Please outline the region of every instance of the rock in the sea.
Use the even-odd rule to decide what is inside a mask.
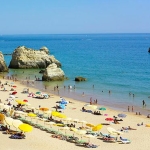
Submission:
[[[1,51],[0,53],[0,72],[8,72],[8,68],[5,62],[4,57]]]
[[[65,79],[65,75],[62,69],[57,67],[58,66],[54,63],[52,64],[51,64],[46,68],[44,74],[43,72],[42,80],[45,81],[63,81]]]
[[[48,48],[44,47],[43,47],[39,50],[34,50],[30,48],[26,48],[25,46],[21,46],[17,48],[13,51],[12,58],[9,65],[9,68],[19,69],[23,69],[38,68],[45,68],[51,64],[54,63],[59,67],[61,67],[61,63],[56,59],[55,58],[53,55],[49,55],[49,51]]]
[[[75,77],[75,81],[86,81],[86,78],[82,77]]]

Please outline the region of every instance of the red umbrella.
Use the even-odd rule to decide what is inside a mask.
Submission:
[[[18,92],[12,92],[12,95],[14,95]]]
[[[23,100],[24,102],[28,102],[28,100]]]
[[[109,121],[113,121],[115,119],[111,118],[107,118],[104,120]]]

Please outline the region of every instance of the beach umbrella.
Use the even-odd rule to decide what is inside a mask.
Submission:
[[[47,114],[51,114],[53,112],[51,111],[46,111],[43,113]]]
[[[22,131],[25,132],[29,132],[33,130],[33,127],[27,124],[24,123],[20,125],[19,126],[18,128]]]
[[[44,111],[42,112],[47,111],[50,109],[48,108],[41,107],[39,110]]]
[[[85,125],[89,127],[94,127],[96,125],[88,123]]]
[[[92,128],[92,131],[98,131],[103,127],[102,124],[99,124],[95,126]]]
[[[30,117],[36,117],[37,115],[33,113],[28,113],[27,115]]]
[[[0,114],[0,121],[3,122],[5,118],[5,115],[1,113]]]
[[[13,94],[11,95],[14,95],[18,93],[15,91],[11,93]]]
[[[97,109],[97,106],[96,105],[92,105],[88,104],[89,105],[85,105],[85,107],[86,109],[95,110]]]
[[[118,114],[118,117],[124,118],[128,115],[125,114]]]
[[[73,135],[74,138],[74,133],[75,133],[79,130],[76,128],[71,127],[70,130],[74,132]]]
[[[34,119],[37,115],[33,113],[28,113],[27,115],[31,118],[31,122],[33,117]]]
[[[55,117],[56,117],[61,114],[61,113],[54,111],[50,114]]]
[[[14,95],[10,95],[9,98],[13,98],[14,100],[15,96]]]
[[[107,130],[110,134],[116,134],[117,136],[117,133],[115,133],[116,131],[114,128],[110,127],[108,127]]]
[[[5,117],[5,119],[4,119],[7,125],[8,124],[10,126],[12,126],[12,123],[14,119],[10,117]]]
[[[25,99],[24,101],[23,99],[23,102],[27,102],[29,101]]]
[[[64,119],[62,118],[67,118],[66,115],[62,114],[61,114],[56,117],[60,118]]]
[[[23,124],[23,122],[19,120],[13,120],[12,125],[16,128],[18,129],[19,125]]]
[[[105,107],[101,107],[100,109],[99,107],[99,110],[103,110],[103,111],[107,109]]]
[[[36,94],[41,94],[41,92],[39,91],[37,91]]]
[[[105,120],[110,122],[114,120],[113,118],[106,118]]]
[[[90,134],[86,134],[83,136],[89,139],[88,142],[89,143],[90,143],[90,139],[93,138],[94,138],[96,137]]]
[[[17,103],[23,105],[24,105],[26,104],[27,103],[22,100],[16,100]]]

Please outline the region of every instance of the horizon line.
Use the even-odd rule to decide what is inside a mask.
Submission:
[[[17,34],[19,33],[15,34],[0,34],[0,36],[7,35],[85,35],[88,34],[86,35],[98,34],[96,35],[101,34],[150,34],[150,32],[138,32],[140,33],[134,32],[136,33],[133,32],[129,33],[131,32],[127,33],[122,33],[124,32],[120,33],[21,33]]]

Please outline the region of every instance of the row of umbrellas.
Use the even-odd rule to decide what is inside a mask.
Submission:
[[[28,132],[32,131],[33,127],[27,124],[26,124],[19,120],[11,118],[12,117],[7,117],[3,114],[0,114],[0,120],[3,121],[4,121],[4,123],[10,126],[13,126],[17,129],[21,130],[23,132]]]

